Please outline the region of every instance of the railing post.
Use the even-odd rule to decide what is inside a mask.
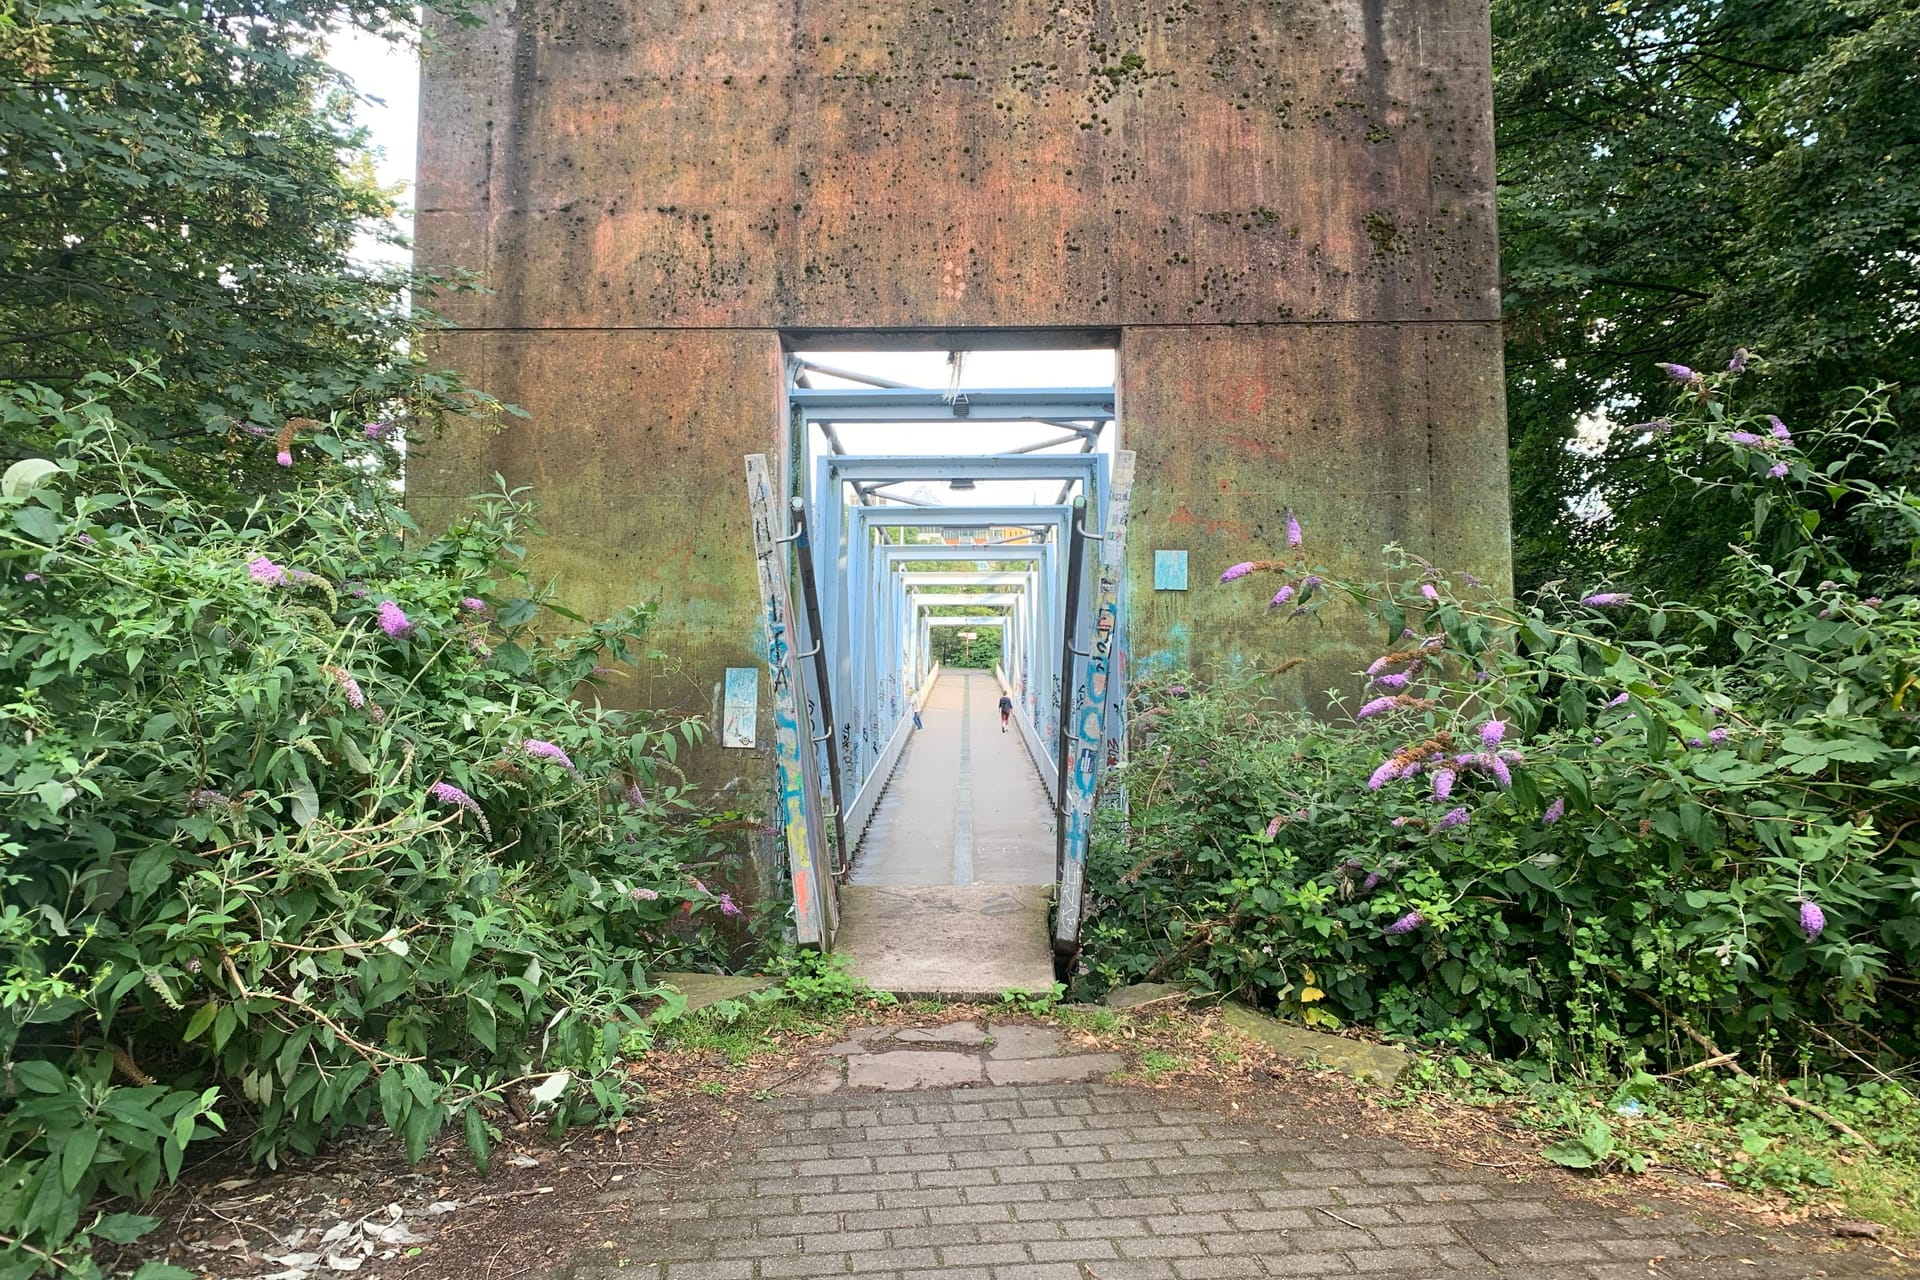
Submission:
[[[848,868],[848,850],[841,764],[834,740],[835,723],[828,679],[828,659],[823,647],[820,605],[804,501],[798,497],[791,499],[791,523],[796,539],[796,559],[802,590],[802,603],[814,679],[818,697],[820,726],[825,735],[831,797],[834,809],[835,876],[844,876]]]
[[[1079,607],[1086,536],[1081,524],[1086,512],[1086,498],[1082,496],[1073,500],[1070,516],[1063,615],[1064,621],[1058,683],[1058,714],[1056,742],[1056,885],[1065,873],[1067,858],[1068,830],[1060,810],[1066,799],[1068,775],[1072,759],[1072,719],[1075,688],[1074,670],[1079,632]]]

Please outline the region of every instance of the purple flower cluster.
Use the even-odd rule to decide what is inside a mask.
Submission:
[[[293,463],[292,455],[289,449],[280,449],[275,456],[275,460],[277,465],[284,468],[290,468]]]
[[[527,754],[540,759],[549,760],[559,764],[570,771],[575,769],[574,763],[563,749],[547,740],[527,739],[520,745]]]
[[[460,605],[463,610],[473,613],[485,613],[489,607],[485,601],[477,597],[469,596],[460,600]]]
[[[1404,689],[1409,681],[1408,675],[1401,673],[1386,673],[1376,677],[1373,682],[1381,687],[1398,691]]]
[[[378,441],[386,439],[391,433],[393,429],[393,424],[382,421],[380,422],[370,422],[364,425],[363,430],[364,437],[370,441]]]
[[[1456,780],[1457,774],[1453,768],[1442,768],[1434,772],[1432,783],[1434,799],[1443,801],[1450,798]]]
[[[1661,362],[1657,366],[1665,372],[1674,380],[1687,383],[1693,383],[1699,381],[1700,375],[1689,367],[1681,364]]]
[[[1397,704],[1397,698],[1390,696],[1386,696],[1373,699],[1362,705],[1356,713],[1356,719],[1366,719],[1390,709]]]
[[[624,790],[624,797],[630,805],[636,808],[647,808],[647,803],[644,794],[637,783],[629,783]]]
[[[635,887],[629,891],[629,898],[636,901],[650,901],[659,899],[659,893],[653,889],[641,887]]]
[[[378,624],[383,632],[391,638],[403,638],[413,632],[413,625],[398,605],[391,601],[383,601],[378,608]]]
[[[1623,706],[1628,703],[1630,696],[1629,692],[1623,691],[1618,694],[1607,702],[1606,707],[1610,709]]]
[[[1288,508],[1285,514],[1286,534],[1289,547],[1297,549],[1303,545],[1303,536],[1301,526],[1292,509]]]
[[[1750,353],[1744,348],[1736,348],[1732,354],[1727,366],[1728,372],[1742,373],[1746,371]]]
[[[1403,766],[1398,760],[1389,759],[1378,767],[1371,776],[1367,785],[1369,790],[1378,791],[1388,782],[1403,776]]]
[[[1275,815],[1270,821],[1265,830],[1266,838],[1271,839],[1276,837],[1279,831],[1286,821],[1285,815]]]
[[[1707,741],[1716,746],[1723,744],[1731,734],[1727,727],[1716,727],[1709,732]]]
[[[1770,467],[1768,473],[1770,477],[1775,479],[1784,478],[1788,475],[1790,469],[1787,463],[1783,462],[1779,462]]]
[[[1483,744],[1489,748],[1497,748],[1503,739],[1505,730],[1505,724],[1502,720],[1492,719],[1483,724],[1480,729],[1480,737]]]
[[[1774,440],[1784,444],[1792,444],[1792,434],[1782,420],[1777,415],[1766,415],[1771,425],[1770,434]]]
[[[1751,447],[1763,447],[1768,443],[1764,438],[1754,433],[1742,430],[1728,432],[1725,438],[1730,443]]]
[[[1436,830],[1446,830],[1464,825],[1470,820],[1470,812],[1465,806],[1458,806],[1443,814],[1436,824]]]
[[[1631,601],[1630,593],[1618,592],[1593,593],[1582,599],[1581,603],[1586,606],[1596,608],[1606,608],[1623,606]]]
[[[340,688],[349,705],[357,710],[365,707],[366,701],[362,688],[351,674],[336,666],[327,666],[326,671]]]
[[[443,780],[431,785],[428,789],[428,795],[434,800],[444,804],[452,805],[477,815],[482,812],[480,807],[470,795],[457,786]]]
[[[253,581],[270,586],[284,585],[288,578],[287,571],[268,557],[263,555],[255,558],[248,563],[248,574]]]
[[[1802,900],[1799,912],[1799,924],[1809,943],[1816,939],[1824,930],[1826,923],[1824,912],[1817,904],[1810,900]]]
[[[224,793],[214,789],[202,788],[193,790],[188,794],[187,803],[190,812],[216,807],[223,808],[232,808],[233,801]]]
[[[723,914],[730,917],[736,917],[743,914],[742,910],[727,893],[722,892],[718,897],[717,902]]]
[[[1292,599],[1295,593],[1295,587],[1290,584],[1282,586],[1274,595],[1269,602],[1269,608],[1279,607]]]
[[[1426,923],[1422,914],[1417,911],[1410,911],[1394,921],[1386,927],[1386,933],[1394,935],[1404,935],[1420,928]]]
[[[1439,598],[1438,592],[1432,583],[1422,583],[1420,589],[1422,594],[1427,600],[1437,602]]]
[[[1542,816],[1542,824],[1549,826],[1554,825],[1564,816],[1566,805],[1563,797],[1558,797],[1548,805]]]
[[[1235,564],[1231,566],[1220,575],[1219,582],[1224,583],[1236,580],[1249,574],[1255,569],[1255,563],[1250,561]]]

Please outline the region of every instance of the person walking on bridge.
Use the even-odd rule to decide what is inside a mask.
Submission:
[[[1007,732],[1014,705],[1013,701],[1009,695],[1003,693],[999,700],[998,706],[1000,715],[1002,733]]]

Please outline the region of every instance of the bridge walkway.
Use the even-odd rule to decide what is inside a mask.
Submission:
[[[1055,877],[1054,819],[1042,783],[1017,727],[1002,733],[997,710],[1000,686],[988,671],[942,671],[926,700],[922,720],[904,750],[854,858],[849,882],[840,890],[841,925],[836,947],[854,974],[877,988],[902,995],[991,996],[1008,989],[1046,990],[1054,980],[1047,915]]]

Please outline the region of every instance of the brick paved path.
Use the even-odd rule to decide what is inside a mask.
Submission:
[[[754,1105],[759,1136],[745,1133],[730,1165],[700,1180],[627,1182],[615,1197],[607,1248],[557,1274],[572,1280],[746,1280],[853,1275],[921,1280],[1176,1280],[1260,1276],[1498,1277],[1505,1280],[1681,1280],[1914,1275],[1863,1253],[1817,1253],[1796,1237],[1714,1234],[1684,1214],[1623,1214],[1557,1193],[1547,1182],[1438,1158],[1387,1140],[1235,1123],[1144,1089],[1082,1083],[775,1099]]]

